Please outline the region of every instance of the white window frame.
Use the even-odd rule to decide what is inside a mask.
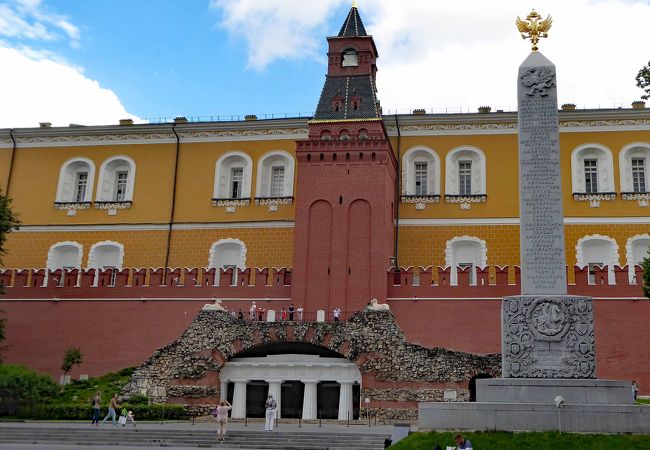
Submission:
[[[247,249],[244,242],[235,238],[224,238],[226,239],[221,239],[213,243],[209,251],[208,268],[215,268],[215,285],[218,285],[220,277],[220,269],[226,269],[235,265],[235,270],[233,270],[232,285],[237,285],[237,269],[244,270],[246,269],[246,261]],[[228,245],[229,246],[234,245],[232,244],[238,245],[240,249],[239,257],[237,261],[228,261],[227,264],[217,265],[217,260],[219,247]]]
[[[114,267],[118,270],[122,270],[123,266],[124,252],[124,245],[115,241],[108,240],[104,241],[101,241],[93,244],[89,251],[87,268],[92,268],[98,269],[102,268],[98,266],[97,257],[97,249],[100,247],[107,246],[116,247],[118,251],[119,258],[117,263]]]
[[[96,199],[99,202],[117,202],[116,195],[117,172],[128,171],[126,189],[123,202],[133,201],[134,185],[136,174],[136,165],[133,159],[124,155],[109,157],[101,164]]]
[[[409,149],[405,152],[402,158],[402,195],[416,195],[415,178],[415,164],[418,162],[427,162],[427,196],[440,195],[440,159],[436,151],[430,148],[422,146],[417,146]]]
[[[632,158],[645,158],[645,182],[646,192],[650,192],[650,143],[640,142],[636,142],[627,145],[622,148],[619,154],[619,164],[620,186],[621,192],[628,193],[633,193],[632,162]]]
[[[470,276],[470,284],[476,284],[476,268],[487,266],[487,248],[486,241],[474,236],[457,236],[446,242],[445,251],[445,266],[451,268],[450,279],[450,285],[454,286],[458,284],[458,280],[457,267],[461,264],[466,264],[466,261],[456,261],[457,257],[455,250],[455,247],[462,242],[471,242],[479,245],[480,250],[480,254],[478,263],[473,265]]]
[[[477,147],[471,146],[462,146],[454,149],[446,155],[445,164],[445,191],[446,195],[460,195],[459,184],[459,161],[472,161],[471,194],[465,195],[487,195],[486,188],[487,175],[486,170],[486,158],[484,152]]]
[[[628,279],[631,284],[639,284],[642,280],[636,280],[635,266],[634,255],[634,245],[636,241],[648,241],[650,249],[650,234],[646,234],[642,234],[636,235],[628,239],[626,243],[626,263],[628,267]],[[650,257],[650,254],[645,256]],[[637,263],[641,265],[641,262]]]
[[[605,235],[595,234],[582,237],[576,242],[576,265],[582,268],[587,267],[591,261],[587,261],[584,252],[584,246],[588,241],[597,240],[606,242],[609,244],[607,254],[603,259],[603,261],[598,261],[608,266],[608,284],[612,285],[615,284],[615,277],[614,266],[619,264],[619,247],[615,239]]]
[[[603,145],[595,143],[590,143],[579,146],[572,151],[571,158],[572,188],[572,193],[580,193],[588,195],[593,193],[587,193],[586,188],[584,164],[585,160],[593,159],[597,160],[598,180],[598,188],[597,193],[608,193],[615,192],[614,181],[613,159],[611,150]]]
[[[78,269],[81,268],[82,261],[83,255],[83,245],[75,241],[62,241],[54,244],[49,248],[48,253],[46,264],[46,268],[50,270],[62,269],[65,268],[55,263],[55,257],[57,249],[63,247],[73,247],[77,248],[78,252],[76,264],[73,267]]]
[[[259,160],[257,168],[256,191],[256,197],[263,198],[271,198],[272,168],[281,166],[284,167],[284,172],[283,193],[278,197],[292,197],[294,190],[294,182],[295,160],[291,154],[282,150],[276,150],[264,154]]]
[[[223,155],[216,161],[215,168],[215,175],[213,193],[213,198],[218,199],[229,199],[231,188],[231,169],[239,167],[243,168],[242,188],[241,199],[248,199],[251,197],[252,159],[248,154],[238,151],[233,151]]]
[[[76,157],[68,160],[63,163],[60,169],[59,178],[57,187],[56,202],[76,203],[76,181],[77,173],[82,172],[87,172],[88,174],[86,189],[83,202],[92,202],[95,171],[95,166],[93,161],[87,158],[80,157]]]

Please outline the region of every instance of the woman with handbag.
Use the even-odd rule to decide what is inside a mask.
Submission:
[[[217,436],[219,441],[223,442],[225,438],[226,430],[228,419],[228,412],[232,409],[231,404],[227,400],[223,400],[213,411],[213,415],[214,415],[217,421],[218,427],[218,431]]]

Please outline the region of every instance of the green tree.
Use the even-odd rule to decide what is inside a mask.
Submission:
[[[644,90],[645,94],[641,95],[641,99],[646,100],[650,98],[650,61],[648,64],[640,69],[636,77],[637,86]]]
[[[2,262],[1,258],[3,254],[5,254],[4,244],[8,233],[19,227],[20,223],[16,215],[11,208],[11,199],[4,195],[0,190],[0,266]],[[0,344],[6,339],[5,331],[6,320],[2,315],[2,311],[0,311]],[[6,348],[1,346],[0,347],[0,362],[2,362],[1,352]],[[0,283],[0,294],[4,293],[2,289],[3,288],[2,283]]]
[[[66,375],[71,370],[74,365],[80,365],[83,361],[83,356],[81,352],[80,348],[74,347],[69,347],[65,352],[61,368]]]

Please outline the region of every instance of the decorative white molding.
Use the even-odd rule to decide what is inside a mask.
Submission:
[[[111,210],[128,209],[132,206],[132,201],[126,201],[118,202],[114,201],[102,202],[98,201],[94,203],[95,209],[105,210],[107,209]]]
[[[230,198],[230,177],[232,168],[243,168],[241,199],[249,199],[251,195],[251,187],[253,160],[247,153],[240,151],[232,151],[224,154],[216,161],[215,168],[215,173],[213,193],[213,199],[219,199],[234,200]],[[240,206],[238,205],[227,205],[230,206]]]
[[[595,194],[579,193],[573,193],[573,197],[574,201],[586,202],[590,202],[590,207],[594,208],[596,207],[600,207],[600,201],[612,201],[616,199],[617,195],[615,192],[611,192],[607,193],[599,193]]]
[[[284,181],[282,197],[292,197],[294,192],[294,183],[295,161],[293,155],[283,150],[276,150],[265,153],[257,162],[256,196],[259,197],[270,197],[271,193],[271,175],[272,167],[276,166],[280,166],[284,167]]]
[[[486,195],[486,158],[484,153],[480,148],[473,146],[466,145],[457,147],[448,153],[445,158],[445,195],[459,195],[459,190],[458,165],[459,161],[468,160],[472,162],[471,175],[471,195]],[[469,202],[458,202],[461,203],[471,203]]]
[[[576,265],[583,268],[591,262],[586,260],[584,253],[584,245],[591,241],[599,241],[607,243],[607,255],[605,255],[603,263],[608,266],[608,280],[609,284],[615,284],[614,265],[619,265],[619,248],[616,240],[606,235],[595,234],[583,237],[578,240],[575,247],[576,251]],[[592,263],[597,262],[601,262],[599,261],[592,261]]]
[[[641,262],[635,261],[634,254],[634,243],[638,241],[647,241],[648,246],[650,249],[650,234],[640,234],[629,238],[626,243],[626,264],[630,267]],[[647,256],[647,250],[644,254],[644,256]]]
[[[405,152],[402,158],[402,191],[402,196],[412,196],[416,195],[415,182],[415,168],[414,166],[416,162],[427,162],[427,196],[440,195],[440,158],[435,150],[424,146],[418,146],[412,147]],[[422,202],[412,202],[416,204]]]
[[[640,157],[645,159],[645,181],[646,191],[650,190],[650,143],[644,142],[634,142],[624,146],[619,153],[619,176],[621,192],[626,193],[633,193],[632,162],[632,157]],[[623,200],[629,200],[625,196],[623,193]]]
[[[124,245],[118,242],[109,240],[105,240],[96,243],[92,245],[89,251],[87,267],[92,268],[98,268],[97,257],[97,252],[100,247],[114,247],[118,249],[118,260],[114,266],[119,270],[121,270],[123,266],[124,250]]]
[[[83,157],[73,157],[64,162],[60,168],[55,205],[59,204],[74,203],[88,203],[92,201],[92,195],[94,186],[95,168],[95,164],[91,159]],[[75,202],[74,199],[75,192],[76,174],[81,171],[87,171],[88,174],[83,202]],[[68,209],[87,209],[85,208],[73,208]],[[59,208],[63,210],[68,208]]]
[[[62,247],[73,247],[77,249],[77,259],[74,267],[80,268],[81,266],[83,254],[83,247],[80,243],[73,241],[62,241],[52,245],[49,249],[46,264],[46,268],[51,269],[57,269],[62,268],[56,263],[56,257],[57,249],[60,249]]]
[[[457,261],[457,248],[463,244],[468,242],[474,244],[478,244],[479,248],[479,260],[475,262],[474,271],[472,275],[472,280],[474,276],[476,267],[483,267],[487,265],[487,248],[486,241],[474,236],[466,236],[457,236],[446,242],[445,251],[445,265],[452,268],[451,273],[450,282],[453,286],[457,284],[457,272],[456,268],[459,261]]]
[[[213,198],[212,201],[212,206],[217,207],[226,207],[228,213],[228,208],[240,207],[244,207],[250,204],[250,198],[227,199]]]
[[[89,202],[55,202],[54,205],[55,209],[62,210],[83,210],[91,208],[92,202],[88,201]]]
[[[235,246],[233,245],[239,246],[239,256],[237,260],[230,262],[241,269],[246,269],[246,261],[247,249],[244,242],[235,238],[224,238],[226,239],[221,239],[213,243],[210,249],[209,254],[208,267],[220,269],[223,266],[217,266],[217,259],[219,247]]]
[[[584,159],[597,159],[598,163],[598,193],[603,193],[607,194],[615,192],[614,181],[613,158],[611,150],[607,147],[601,144],[595,143],[588,143],[579,146],[574,149],[571,154],[571,169],[572,191],[574,194],[574,199],[576,194],[586,193],[585,177],[584,172]]]
[[[267,198],[263,198],[255,197],[255,205],[264,205],[268,206],[268,210],[272,212],[277,212],[280,205],[288,205],[293,203],[293,197],[281,197],[275,198],[271,197]]]
[[[133,200],[134,187],[136,175],[136,166],[135,162],[131,157],[124,155],[117,155],[106,159],[101,165],[99,175],[96,198],[96,202],[115,202],[116,200],[114,191],[116,182],[115,175],[118,169],[128,166],[127,173],[128,171],[124,202],[129,202]]]
[[[117,225],[103,224],[101,225],[21,225],[20,229],[13,231],[17,233],[24,232],[36,232],[40,233],[55,232],[83,232],[87,231],[91,232],[104,231],[137,231],[160,230],[169,230],[169,224],[147,224]],[[201,230],[251,228],[294,228],[294,221],[260,221],[258,222],[229,222],[207,223],[181,223],[172,225],[172,230]]]

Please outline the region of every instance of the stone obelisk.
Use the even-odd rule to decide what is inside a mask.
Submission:
[[[518,103],[521,272],[521,296],[505,297],[502,305],[503,377],[542,378],[595,378],[595,362],[592,306],[591,297],[567,296],[567,286],[560,163],[559,128],[555,66],[537,50],[538,37],[545,37],[551,22],[550,16],[544,21],[534,10],[525,22],[518,18],[517,22],[520,32],[529,34],[534,49],[519,68],[517,83]]]

